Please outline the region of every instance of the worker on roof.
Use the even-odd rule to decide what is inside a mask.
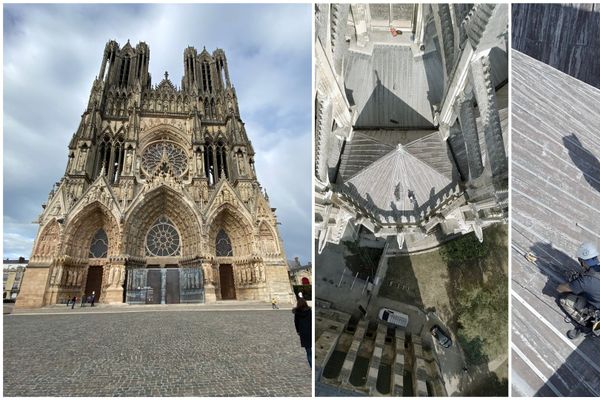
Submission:
[[[585,272],[577,274],[568,282],[558,284],[557,291],[565,295],[559,301],[562,307],[574,321],[583,326],[588,325],[591,318],[596,315],[596,310],[600,310],[600,264],[598,248],[593,244],[589,242],[584,242],[578,249],[576,254],[579,262]],[[576,328],[568,332],[568,336],[572,339],[578,336],[580,329]]]
[[[585,272],[581,274],[574,280],[560,284],[556,289],[561,293],[571,293],[582,296],[593,306],[597,309],[600,309],[600,265],[598,248],[593,244],[589,242],[584,242],[579,248],[576,254],[579,261]]]

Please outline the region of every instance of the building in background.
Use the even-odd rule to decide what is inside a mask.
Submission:
[[[313,281],[312,270],[312,264],[309,260],[308,264],[302,265],[298,257],[295,257],[294,260],[288,260],[289,276],[295,295],[304,297],[307,300],[312,300]]]
[[[28,262],[24,257],[15,260],[7,259],[3,259],[3,297],[4,301],[15,301],[19,292],[21,285],[23,276],[25,272]]]
[[[312,264],[309,260],[308,264],[302,265],[298,257],[295,257],[294,260],[288,260],[289,274],[292,285],[311,285],[312,281]]]
[[[274,211],[265,192],[257,180],[254,168],[254,151],[241,119],[235,90],[230,80],[225,53],[220,48],[211,53],[188,46],[183,53],[184,73],[180,87],[175,86],[166,72],[158,84],[154,84],[148,71],[150,50],[146,43],[120,45],[113,40],[106,44],[97,78],[93,82],[88,105],[70,142],[65,175],[53,186],[38,222],[40,226],[16,307],[28,308],[54,304],[66,298],[96,293],[99,303],[164,303],[211,302],[229,299],[267,301],[275,296],[283,303],[293,300],[284,251]]]

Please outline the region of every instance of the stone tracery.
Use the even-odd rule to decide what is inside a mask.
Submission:
[[[184,150],[174,143],[167,141],[162,141],[158,142],[155,142],[149,145],[143,150],[142,161],[142,167],[148,175],[152,175],[158,170],[165,173],[167,169],[171,171],[177,177],[181,176],[187,169],[187,156]]]
[[[175,256],[180,254],[180,238],[176,228],[167,216],[161,216],[150,229],[146,237],[146,255],[151,256]]]

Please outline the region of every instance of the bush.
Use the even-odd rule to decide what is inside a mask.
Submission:
[[[468,260],[485,258],[489,253],[489,241],[479,242],[474,233],[470,233],[447,243],[440,248],[440,253],[443,259],[448,263],[460,263]]]

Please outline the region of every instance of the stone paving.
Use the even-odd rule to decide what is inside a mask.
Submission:
[[[292,312],[288,310],[198,311],[174,311],[170,312],[67,313],[43,315],[4,315],[4,396],[312,396],[311,371],[294,328]]]

